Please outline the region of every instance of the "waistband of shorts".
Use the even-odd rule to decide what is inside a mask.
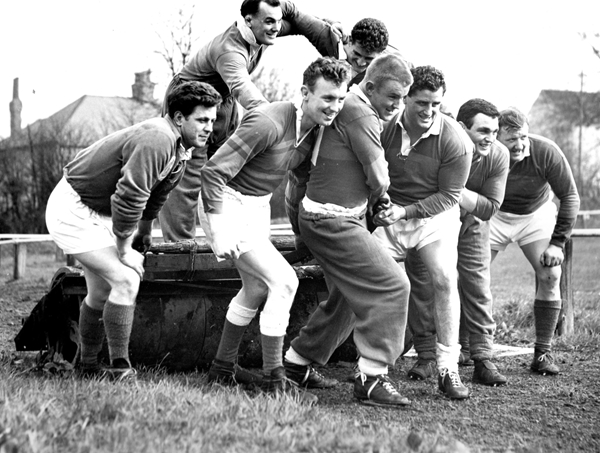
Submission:
[[[240,201],[245,205],[255,206],[260,207],[269,204],[272,194],[269,194],[260,196],[246,195],[226,185],[223,190],[224,195],[228,195],[235,199]]]
[[[302,205],[305,211],[316,214],[331,215],[345,217],[358,217],[362,216],[366,213],[368,202],[366,201],[360,206],[353,208],[348,208],[331,203],[322,204],[314,201],[305,196],[302,201]]]

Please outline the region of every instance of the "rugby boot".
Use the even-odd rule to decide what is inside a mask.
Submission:
[[[469,397],[469,390],[462,382],[457,371],[451,371],[444,369],[438,374],[438,386],[439,390],[451,399],[465,399]]]
[[[496,366],[491,361],[486,359],[487,360],[474,360],[474,370],[472,380],[472,382],[489,386],[501,386],[507,384],[507,378],[499,372]]]
[[[300,387],[321,389],[335,387],[339,382],[335,379],[329,379],[325,377],[310,365],[297,365],[284,359],[284,366],[287,378],[295,382]]]
[[[354,382],[354,395],[362,404],[383,407],[400,408],[411,404],[410,400],[399,393],[394,384],[388,376],[383,374],[374,376],[368,376],[363,373],[359,373]]]
[[[553,376],[559,374],[560,370],[557,365],[555,365],[553,356],[548,352],[542,353],[535,350],[533,359],[530,367],[532,371],[536,372],[542,375],[549,375]]]
[[[430,377],[434,376],[437,372],[437,364],[436,360],[432,360],[424,359],[419,358],[412,368],[408,371],[407,375],[409,379],[414,380],[425,380]]]

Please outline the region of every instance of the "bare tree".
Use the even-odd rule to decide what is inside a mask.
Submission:
[[[180,8],[174,21],[168,24],[168,30],[167,36],[158,32],[157,34],[162,43],[162,49],[154,52],[161,56],[167,64],[172,77],[178,73],[188,60],[195,40],[193,34],[194,5],[192,3],[189,10],[185,8]]]

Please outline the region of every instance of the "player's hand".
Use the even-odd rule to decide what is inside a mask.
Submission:
[[[133,269],[137,273],[141,280],[143,279],[144,269],[144,257],[142,254],[131,248],[120,253],[119,254],[119,259],[122,264]]]
[[[332,30],[344,44],[345,43],[347,42],[347,38],[344,33],[342,24],[341,23],[336,21],[332,21],[331,24],[331,28]]]
[[[406,216],[406,211],[403,207],[392,204],[389,208],[380,211],[373,216],[373,223],[378,226],[387,226],[391,225],[395,223]]]
[[[552,267],[561,265],[564,260],[564,254],[563,249],[555,245],[550,244],[540,257],[540,261],[542,265],[548,267]]]
[[[150,234],[146,234],[139,231],[136,231],[133,236],[132,244],[132,248],[140,253],[145,254],[149,249],[152,243],[152,236],[150,232]]]
[[[210,230],[211,242],[211,247],[214,253],[218,258],[225,259],[238,259],[241,254],[238,245],[237,235],[234,234],[223,215],[219,214],[207,213],[208,226]]]
[[[300,235],[295,235],[295,236],[294,240],[295,250],[304,254],[311,254],[311,253],[308,247],[305,243]]]

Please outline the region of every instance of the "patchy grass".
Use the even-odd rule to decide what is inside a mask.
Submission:
[[[273,397],[262,394],[249,394],[240,390],[206,385],[204,375],[196,373],[168,374],[159,370],[142,370],[137,382],[118,384],[69,376],[51,376],[19,371],[4,359],[0,370],[0,426],[11,427],[11,439],[23,452],[173,452],[327,452],[404,451],[408,448],[409,430],[400,420],[382,424],[374,424],[364,417],[348,417],[327,408],[304,406],[291,397]],[[441,431],[425,437],[415,432],[410,437],[411,445],[419,445],[418,451],[431,451],[435,445],[456,445],[452,437]]]
[[[281,452],[524,452],[600,451],[600,436],[596,433],[600,422],[600,347],[599,280],[600,240],[576,238],[574,251],[575,335],[556,339],[556,355],[562,374],[555,378],[536,376],[529,371],[530,356],[503,357],[496,364],[509,379],[509,386],[490,388],[471,383],[472,368],[461,368],[462,379],[471,390],[471,399],[464,401],[451,401],[441,395],[434,380],[420,382],[408,381],[405,373],[412,365],[412,359],[401,359],[390,374],[413,404],[407,409],[395,410],[368,407],[357,404],[352,397],[352,385],[344,381],[352,366],[344,363],[332,364],[320,371],[341,381],[336,389],[315,391],[321,401],[317,407],[305,407],[290,398],[276,398],[206,385],[204,374],[195,372],[170,374],[160,369],[142,369],[137,383],[113,384],[74,377],[26,372],[33,364],[34,354],[15,354],[12,339],[20,328],[20,320],[27,315],[47,288],[52,275],[64,262],[55,261],[53,250],[33,250],[29,253],[27,279],[12,282],[12,258],[7,246],[2,249],[0,267],[0,452],[11,444],[21,452]],[[532,307],[534,292],[533,273],[517,247],[510,247],[493,263],[492,276],[499,343],[531,346],[533,342]]]

